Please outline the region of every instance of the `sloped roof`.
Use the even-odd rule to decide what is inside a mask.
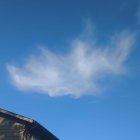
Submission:
[[[0,116],[4,116],[3,117],[11,119],[16,121],[20,123],[25,125],[26,127],[26,129],[30,130],[30,132],[34,134],[38,134],[40,136],[45,140],[47,139],[52,140],[60,140],[45,128],[37,122],[34,120],[24,116],[8,111],[0,108]]]

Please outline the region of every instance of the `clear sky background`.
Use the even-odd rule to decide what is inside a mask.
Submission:
[[[139,39],[140,35],[140,2],[136,0],[62,0],[0,0],[0,108],[6,109],[29,117],[35,119],[48,129],[59,138],[62,140],[140,140],[140,83],[140,65],[139,61],[140,57],[140,43]]]

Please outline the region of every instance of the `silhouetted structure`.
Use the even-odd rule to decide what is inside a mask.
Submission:
[[[1,109],[0,110],[0,140],[58,140],[58,138],[57,138],[51,133],[37,122],[31,119],[14,113]]]

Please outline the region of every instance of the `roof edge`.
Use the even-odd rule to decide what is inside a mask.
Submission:
[[[44,127],[36,121],[27,117],[14,113],[0,108],[0,114],[1,114],[6,117],[10,117],[11,119],[16,120],[21,123],[24,124],[25,124],[26,128],[30,130],[34,133],[34,132],[39,131],[41,135],[43,135],[53,140],[59,140],[59,139]]]

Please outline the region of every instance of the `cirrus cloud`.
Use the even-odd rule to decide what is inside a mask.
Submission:
[[[125,73],[125,62],[127,59],[133,45],[135,41],[134,38],[134,34],[129,32],[124,31],[115,35],[109,40],[107,45],[100,47],[95,43],[96,41],[85,39],[76,38],[70,43],[71,50],[65,54],[61,53],[62,54],[55,53],[49,50],[50,49],[43,48],[38,55],[33,55],[28,57],[27,62],[21,67],[16,66],[12,64],[7,64],[7,69],[15,86],[21,90],[29,90],[47,94],[50,96],[56,96],[71,95],[77,97],[84,95],[91,94],[96,95],[99,87],[101,88],[101,84],[97,84],[101,77],[114,75],[118,76]]]

